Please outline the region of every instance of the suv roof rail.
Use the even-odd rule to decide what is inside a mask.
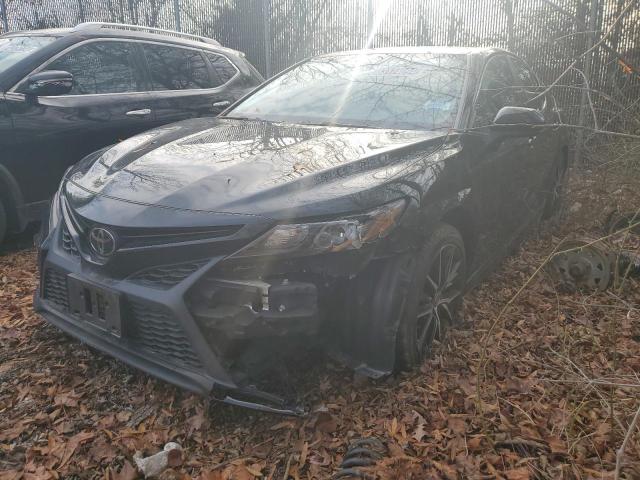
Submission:
[[[220,46],[219,42],[213,39],[197,35],[189,34],[176,31],[144,26],[128,24],[111,23],[101,22],[84,22],[76,26],[72,31],[79,31],[97,29],[107,29],[131,31],[155,34],[167,36],[205,43],[213,45]]]

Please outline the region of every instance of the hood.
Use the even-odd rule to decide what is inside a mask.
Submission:
[[[142,205],[201,212],[254,215],[279,219],[307,217],[357,211],[385,201],[384,187],[400,177],[407,168],[441,145],[446,137],[445,133],[299,125],[219,118],[193,120],[170,125],[147,132],[120,143],[93,159],[82,162],[68,174],[67,196],[74,207],[85,207],[100,197]]]

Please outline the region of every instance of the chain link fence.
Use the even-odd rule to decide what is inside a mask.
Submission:
[[[339,50],[406,45],[495,46],[509,49],[525,58],[548,85],[555,82],[554,91],[567,121],[595,127],[640,132],[640,0],[287,0],[0,0],[0,31],[72,26],[85,21],[112,22],[140,24],[209,36],[232,48],[245,52],[249,60],[268,77],[310,55]],[[591,54],[582,55],[596,44]],[[565,71],[577,59],[572,69]]]

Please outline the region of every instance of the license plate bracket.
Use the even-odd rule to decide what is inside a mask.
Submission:
[[[121,337],[122,333],[121,312],[121,295],[114,290],[93,284],[70,273],[68,277],[69,307],[72,313],[81,319],[117,337]]]

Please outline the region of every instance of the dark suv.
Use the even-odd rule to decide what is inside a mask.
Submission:
[[[0,244],[7,231],[21,231],[30,221],[39,219],[65,170],[87,154],[156,126],[190,118],[216,115],[264,80],[240,52],[222,47],[215,40],[191,35],[145,27],[111,24],[84,23],[74,28],[10,33],[0,37]]]

